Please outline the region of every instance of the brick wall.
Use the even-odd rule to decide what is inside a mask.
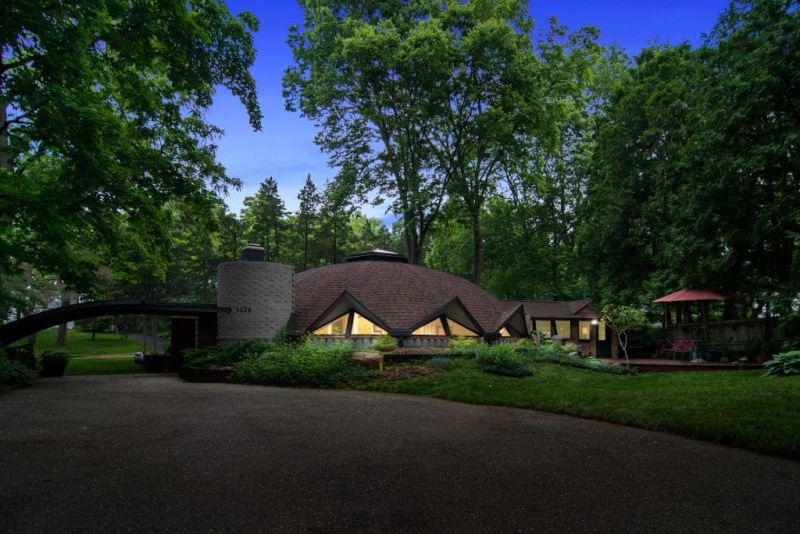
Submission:
[[[269,339],[273,338],[281,328],[285,327],[293,310],[292,270],[290,266],[270,262],[239,261],[220,264],[217,273],[217,306],[231,308],[231,313],[220,313],[218,319],[218,344],[225,345],[236,341],[254,338]]]

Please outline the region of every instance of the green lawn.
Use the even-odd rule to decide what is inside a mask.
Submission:
[[[621,423],[648,429],[672,432],[695,438],[800,459],[800,377],[778,378],[763,378],[763,371],[734,371],[654,373],[631,376],[616,376],[550,364],[536,364],[533,376],[522,378],[509,378],[486,374],[463,365],[453,370],[441,372],[426,377],[394,381],[376,381],[361,385],[361,389],[429,396],[471,403],[533,408],[547,411]]]
[[[73,356],[86,356],[128,354],[141,350],[142,344],[131,338],[127,338],[119,334],[104,334],[98,333],[95,340],[91,341],[91,333],[79,332],[75,330],[70,330],[67,335],[67,346],[59,347],[55,344],[57,329],[50,329],[38,332],[34,351],[38,355],[47,350],[65,352]],[[23,344],[28,342],[24,340],[16,344]]]
[[[140,367],[135,364],[132,355],[127,357],[103,358],[78,358],[70,360],[65,375],[71,375],[115,374],[125,374],[141,372]]]

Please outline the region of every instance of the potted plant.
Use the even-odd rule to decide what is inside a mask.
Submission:
[[[40,373],[40,377],[59,377],[63,375],[71,357],[67,354],[62,352],[57,352],[45,351],[40,357],[40,362],[41,366]]]

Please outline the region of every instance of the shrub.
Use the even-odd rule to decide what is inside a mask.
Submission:
[[[514,346],[517,347],[522,347],[535,348],[536,344],[533,339],[529,338],[520,338],[514,342]]]
[[[244,361],[255,357],[283,343],[275,342],[271,342],[259,339],[250,339],[252,340],[241,341],[225,347],[215,346],[196,349],[186,349],[183,354],[185,362],[193,366],[199,367],[208,366],[217,366],[228,367],[238,362]]]
[[[455,361],[451,358],[438,356],[430,359],[426,362],[426,365],[435,369],[440,370],[452,370],[455,366]]]
[[[16,361],[10,360],[2,350],[0,350],[0,384],[7,385],[30,386],[36,381],[36,375],[34,371]]]
[[[373,349],[382,352],[386,352],[394,350],[396,346],[396,341],[392,336],[386,335],[379,335],[374,341],[371,347]]]
[[[476,349],[475,366],[482,371],[494,374],[518,377],[523,376],[527,376],[532,374],[529,361],[525,354],[512,345],[477,345]]]
[[[262,384],[277,385],[330,386],[343,382],[363,380],[373,375],[372,371],[352,365],[351,360],[354,349],[352,344],[345,342],[325,345],[311,339],[295,347],[287,345],[273,347],[273,350],[235,364],[230,378],[234,381]]]
[[[478,338],[470,337],[459,336],[448,340],[448,347],[454,351],[459,352],[464,352],[468,353],[472,352],[479,343]]]
[[[62,352],[45,351],[41,354],[40,358],[40,362],[42,366],[57,365],[62,365],[68,363],[70,359],[70,355],[66,353]]]
[[[767,371],[764,376],[776,377],[774,376],[791,376],[800,375],[800,350],[791,351],[777,354],[770,360],[763,364]]]
[[[780,321],[780,328],[786,337],[781,347],[781,351],[788,352],[800,350],[800,313],[793,313],[783,317]]]

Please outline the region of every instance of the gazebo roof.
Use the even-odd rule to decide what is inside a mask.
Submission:
[[[655,300],[654,302],[659,303],[684,302],[697,301],[707,301],[714,300],[723,301],[727,299],[726,296],[709,289],[692,289],[684,288]]]

